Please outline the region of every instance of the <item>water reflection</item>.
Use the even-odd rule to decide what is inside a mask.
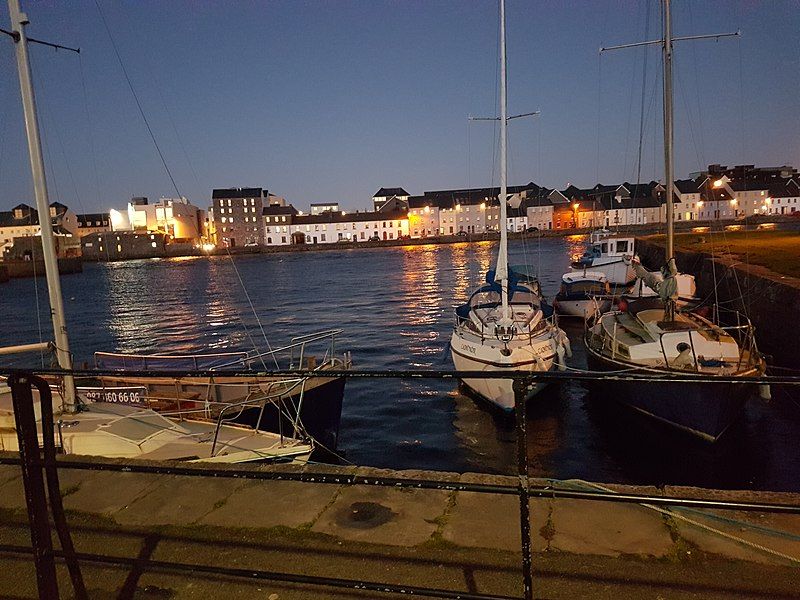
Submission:
[[[98,350],[140,352],[190,352],[284,345],[294,336],[324,329],[344,328],[339,348],[351,350],[358,369],[451,368],[448,350],[453,306],[464,302],[479,285],[494,261],[496,241],[477,244],[435,245],[176,260],[142,261],[86,265],[83,273],[62,278],[72,348],[78,365]],[[575,381],[547,389],[529,404],[529,456],[533,475],[642,483],[684,483],[723,487],[748,487],[797,490],[800,485],[800,459],[794,445],[800,431],[800,400],[774,389],[772,403],[750,402],[744,419],[716,447],[699,446],[665,433],[606,402],[614,396],[611,386],[596,394]],[[342,452],[354,463],[381,467],[514,472],[516,454],[513,425],[457,391],[455,383],[447,381],[350,380],[347,384],[340,439]],[[583,238],[534,238],[510,243],[510,264],[525,264],[538,273],[546,296],[555,295],[572,253],[582,251]],[[39,339],[34,280],[11,280],[0,291],[0,307],[7,325],[0,333],[3,344],[28,343]],[[574,350],[573,366],[584,367],[583,324],[563,322]],[[45,340],[51,336],[44,280],[39,280],[39,314]],[[25,356],[22,364],[38,365],[39,356]]]

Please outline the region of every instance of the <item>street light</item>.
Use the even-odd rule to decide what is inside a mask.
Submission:
[[[579,206],[580,206],[578,202],[576,202],[572,205],[574,216],[574,228],[578,228],[578,212]]]

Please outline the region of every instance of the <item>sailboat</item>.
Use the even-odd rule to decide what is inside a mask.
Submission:
[[[41,402],[52,402],[53,413],[58,422],[56,443],[64,452],[109,457],[224,462],[307,460],[313,448],[311,443],[294,437],[226,423],[223,414],[214,421],[193,418],[171,419],[146,408],[111,402],[80,403],[77,395],[69,344],[51,221],[43,217],[40,221],[43,252],[54,333],[54,342],[0,349],[2,354],[26,351],[43,351],[53,346],[59,367],[67,373],[59,378],[57,390],[48,394],[34,393],[34,410],[41,420]],[[21,12],[19,0],[8,0],[15,45],[20,85],[37,207],[40,215],[49,215],[49,202],[28,53],[28,40],[25,29],[29,22],[27,15]],[[19,451],[18,438],[11,389],[0,382],[0,450]]]
[[[498,256],[495,268],[487,273],[485,284],[473,293],[467,303],[456,308],[454,328],[450,343],[451,356],[457,371],[517,372],[544,372],[565,365],[564,356],[569,353],[569,343],[566,335],[558,326],[555,312],[542,297],[538,281],[523,268],[508,267],[507,201],[507,128],[505,10],[504,0],[500,0],[500,112],[500,191],[499,195],[501,232]],[[463,378],[462,382],[470,389],[504,411],[513,411],[516,405],[512,379]],[[530,391],[531,396],[542,388],[544,384],[536,384]]]
[[[672,46],[670,1],[663,0],[664,32],[661,43],[663,52],[664,127],[667,231],[665,264],[660,274],[647,272],[634,257],[627,256],[626,262],[646,286],[659,295],[628,301],[624,308],[601,315],[585,334],[588,363],[591,369],[650,375],[654,377],[669,375],[684,375],[687,380],[650,382],[633,380],[618,381],[606,390],[617,401],[663,423],[709,441],[716,441],[738,417],[756,385],[746,385],[747,379],[760,377],[766,370],[765,361],[757,349],[753,327],[747,318],[736,313],[731,318],[732,326],[723,326],[698,312],[681,310],[678,305],[679,293],[678,274],[673,252],[674,242],[673,200],[674,184],[672,161]],[[734,382],[710,384],[693,379],[731,378]]]

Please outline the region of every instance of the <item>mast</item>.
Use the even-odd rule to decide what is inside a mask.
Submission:
[[[501,232],[500,245],[496,270],[496,280],[500,281],[502,290],[501,295],[502,301],[503,317],[509,317],[508,292],[508,246],[507,223],[507,99],[506,66],[505,4],[505,0],[500,0],[500,47],[501,53],[500,60],[501,64],[500,91],[500,191],[499,199],[500,207]]]
[[[674,187],[673,164],[673,105],[672,82],[672,45],[670,0],[663,0],[663,12],[664,34],[662,50],[663,54],[663,101],[664,123],[664,150],[666,193],[666,214],[667,228],[665,261],[669,261],[673,256],[674,220],[674,208],[673,201]]]
[[[19,0],[8,0],[9,11],[16,49],[16,55],[32,174],[41,234],[41,238],[58,364],[61,369],[72,370],[72,358],[70,354],[54,240],[44,165],[42,154],[35,100],[28,54],[28,41],[24,28],[29,22],[26,14],[21,11]],[[77,411],[74,377],[66,374],[63,378],[64,387],[63,392],[64,410],[71,413]]]

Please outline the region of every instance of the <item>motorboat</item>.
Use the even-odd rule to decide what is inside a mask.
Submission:
[[[612,300],[611,289],[605,274],[598,271],[584,271],[582,272],[570,272],[563,275],[560,289],[554,300],[553,305],[557,313],[562,316],[578,317],[586,319],[596,314],[605,312],[611,308]]]
[[[574,257],[570,267],[573,272],[580,273],[586,271],[603,273],[611,286],[628,286],[632,284],[636,277],[628,259],[635,253],[635,238],[614,233],[606,229],[602,229],[591,232],[585,251],[582,255]]]

